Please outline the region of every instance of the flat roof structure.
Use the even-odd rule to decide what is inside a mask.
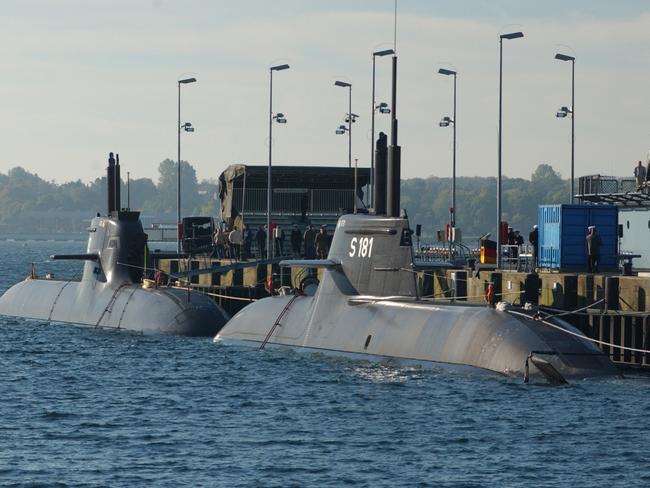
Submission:
[[[616,205],[621,207],[640,208],[650,208],[650,187],[646,184],[638,189],[634,178],[623,178],[600,175],[587,175],[579,178],[579,189],[575,197],[584,203]]]
[[[272,168],[272,221],[285,225],[296,223],[312,223],[316,225],[334,225],[341,214],[353,211],[355,200],[355,169],[347,167],[317,166],[274,166]],[[219,197],[221,201],[222,219],[233,226],[243,224],[255,226],[266,224],[268,165],[253,165],[235,164],[229,166],[219,177]],[[357,168],[356,173],[357,180],[356,189],[357,208],[364,208],[364,188],[368,186],[370,178],[370,168]]]

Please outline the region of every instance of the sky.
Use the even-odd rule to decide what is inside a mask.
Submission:
[[[348,91],[333,85],[339,79],[352,83],[352,111],[360,116],[352,131],[352,153],[360,166],[370,165],[372,52],[393,47],[394,0],[230,0],[69,0],[4,2],[0,33],[0,52],[3,74],[0,78],[0,173],[18,165],[56,183],[79,179],[86,182],[103,175],[109,150],[119,153],[124,175],[157,179],[157,165],[165,158],[177,159],[178,80],[192,75],[199,81],[182,87],[182,122],[192,122],[196,132],[182,134],[182,158],[195,166],[199,179],[215,179],[230,163],[268,164],[269,66],[287,62],[292,68],[274,74],[273,109],[286,115],[287,124],[273,126],[273,163],[279,165],[347,165],[348,138],[334,133],[347,111]],[[452,129],[438,127],[438,121],[452,111],[452,79],[436,73],[441,66],[457,70],[457,175],[462,176],[496,176],[497,166],[499,33],[523,30],[525,38],[503,42],[503,175],[528,178],[539,163],[549,163],[565,177],[570,175],[570,119],[555,118],[558,107],[571,104],[571,64],[553,59],[556,51],[576,56],[575,148],[576,176],[588,174],[631,176],[636,160],[646,160],[650,146],[650,3],[642,0],[547,0],[543,2],[516,0],[398,0],[397,34],[398,74],[397,113],[403,178],[451,175]],[[390,58],[377,58],[377,101],[390,102]],[[389,116],[376,115],[376,128],[388,132]]]

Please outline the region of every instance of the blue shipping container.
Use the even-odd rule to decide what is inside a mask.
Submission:
[[[599,271],[612,271],[618,268],[617,256],[618,252],[618,208],[610,205],[544,205],[538,207],[539,247],[539,266],[543,268],[558,269],[572,271],[587,270],[587,256],[586,237],[589,226],[594,225],[602,240],[600,255]]]

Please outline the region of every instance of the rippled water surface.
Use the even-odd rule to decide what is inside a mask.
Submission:
[[[646,447],[650,430],[650,378],[641,375],[622,380],[590,381],[559,388],[527,386],[516,380],[479,377],[348,361],[276,350],[261,351],[213,344],[210,339],[146,336],[0,317],[0,484],[23,486],[375,486],[522,486],[650,486],[650,470]],[[28,273],[31,261],[42,261],[53,252],[83,252],[84,242],[0,242],[3,269],[0,275],[0,292]],[[57,275],[74,274],[81,267],[68,263],[56,263]],[[54,264],[39,264],[39,270]]]

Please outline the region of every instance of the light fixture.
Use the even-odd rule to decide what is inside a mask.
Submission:
[[[386,50],[378,51],[373,53],[373,56],[384,56],[394,54],[394,50],[392,49],[388,49]]]
[[[439,74],[448,75],[455,75],[457,74],[456,71],[440,68],[438,71]]]
[[[513,39],[520,38],[524,37],[524,34],[521,32],[516,32],[512,33],[504,34],[500,35],[501,39]]]
[[[375,106],[375,110],[383,114],[389,114],[391,111],[386,102],[381,102]]]
[[[559,53],[558,52],[555,56],[555,60],[556,59],[564,61],[575,61],[575,57]]]
[[[352,113],[351,116],[352,116],[351,121],[353,123],[355,123],[357,118],[359,115]],[[347,124],[348,123],[350,122],[350,118],[349,114],[346,113],[346,115],[344,120]]]
[[[448,116],[444,116],[439,123],[439,126],[442,127],[447,127],[454,124],[454,120],[450,117]]]

